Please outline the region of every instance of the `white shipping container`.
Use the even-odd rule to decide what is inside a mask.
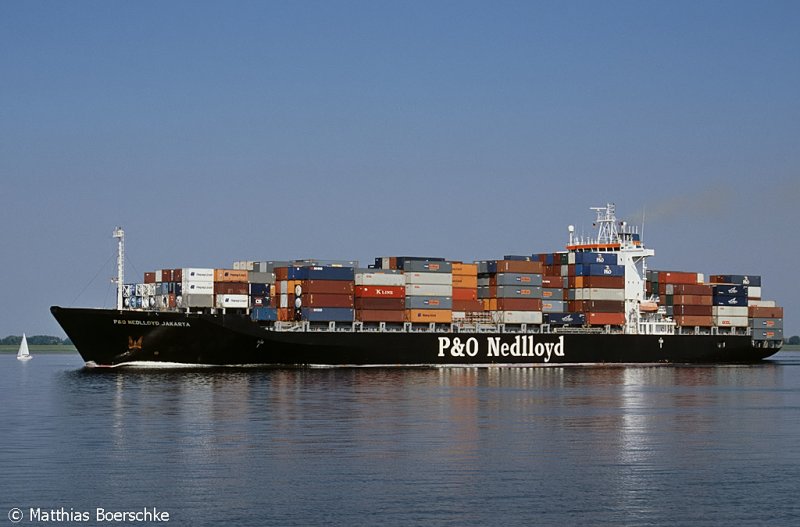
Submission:
[[[492,318],[494,323],[513,324],[541,324],[543,319],[542,312],[540,311],[492,311]]]
[[[181,277],[183,282],[212,281],[214,280],[214,270],[207,268],[183,268]]]
[[[440,273],[418,272],[406,272],[405,275],[406,284],[446,285],[452,285],[452,273]]]
[[[289,291],[288,290],[288,281],[283,280],[283,281],[278,282],[279,288],[279,293],[283,295],[287,295]],[[287,306],[283,306],[281,307],[285,307]]]
[[[759,286],[750,286],[748,289],[748,298],[760,299],[762,295],[762,288]]]
[[[213,294],[214,292],[214,286],[213,282],[182,282],[182,294],[192,294],[196,295],[198,294],[202,295]]]
[[[249,305],[249,295],[242,295],[226,294],[224,295],[216,295],[216,307],[221,308],[247,308]]]
[[[280,296],[279,303],[279,307],[282,308],[288,308],[288,294],[281,294]]]
[[[395,286],[406,286],[406,278],[404,274],[365,273],[357,273],[355,276],[355,285]]]
[[[145,290],[145,285],[147,284],[142,283],[138,283],[136,284],[135,285],[135,296],[144,296],[146,295]]]
[[[625,299],[624,289],[598,288],[583,288],[575,290],[575,300],[608,301],[624,301]]]
[[[145,286],[145,294],[149,296],[155,296],[156,294],[156,284],[154,283],[150,283],[148,284],[144,284]]]
[[[457,320],[462,320],[466,318],[466,312],[460,311],[453,311],[452,314],[452,318],[454,321]]]
[[[575,259],[576,259],[574,251],[567,254],[567,263],[570,264],[575,264]]]
[[[452,297],[452,285],[421,284],[409,284],[405,286],[406,296],[447,296]]]
[[[721,327],[748,327],[748,317],[720,316],[714,316],[714,325]]]
[[[722,317],[741,317],[748,318],[748,306],[738,306],[734,307],[730,306],[714,306],[712,309],[712,315]]]

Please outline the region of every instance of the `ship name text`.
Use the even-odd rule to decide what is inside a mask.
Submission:
[[[190,323],[185,321],[168,321],[148,320],[126,319],[113,319],[113,325],[129,325],[148,326],[171,327],[191,327]]]
[[[503,342],[500,337],[486,337],[485,356],[490,358],[495,357],[542,357],[545,363],[549,362],[553,356],[561,357],[565,356],[564,343],[564,336],[559,336],[556,342],[534,342],[535,335],[517,335],[509,342]],[[438,357],[445,357],[448,353],[454,357],[477,357],[481,352],[481,345],[477,337],[470,337],[463,340],[459,337],[443,337],[438,337],[439,347]]]

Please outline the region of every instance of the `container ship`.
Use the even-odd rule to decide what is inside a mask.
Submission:
[[[614,204],[591,208],[596,215],[593,236],[577,236],[571,225],[566,250],[471,262],[450,261],[440,257],[400,256],[378,258],[365,268],[354,261],[306,260],[282,261],[237,261],[228,269],[186,267],[146,272],[141,283],[124,283],[124,231],[119,227],[113,232],[118,244],[116,309],[51,307],[51,311],[88,366],[109,367],[142,365],[311,367],[318,366],[436,366],[703,363],[755,363],[777,352],[783,344],[783,309],[762,297],[761,276],[738,274],[705,274],[647,269],[647,259],[656,253],[643,244],[637,228],[617,220]]]

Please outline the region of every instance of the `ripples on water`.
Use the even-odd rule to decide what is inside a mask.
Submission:
[[[84,370],[76,356],[42,355],[23,365],[10,356],[0,356],[2,503],[4,507],[129,510],[155,506],[172,514],[171,524],[312,525],[692,525],[794,524],[800,516],[796,498],[800,471],[797,443],[800,430],[800,354],[785,352],[760,366],[656,367],[248,370]]]

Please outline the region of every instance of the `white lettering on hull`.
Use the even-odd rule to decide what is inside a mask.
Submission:
[[[502,341],[502,337],[487,337],[486,358],[515,357],[532,357],[541,358],[546,363],[550,362],[553,356],[560,357],[565,356],[564,335],[559,336],[555,342],[535,342],[535,335],[516,335],[511,342]],[[476,357],[480,352],[479,340],[473,336],[463,342],[460,337],[451,338],[443,336],[438,338],[439,348],[438,357],[444,357],[448,355],[459,358]]]

